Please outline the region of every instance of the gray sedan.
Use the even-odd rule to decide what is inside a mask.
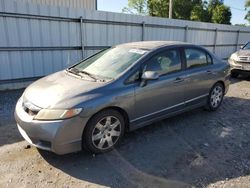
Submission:
[[[221,105],[224,96],[228,89],[230,69],[228,64],[219,60],[216,56],[200,46],[180,42],[164,41],[148,41],[118,45],[102,51],[64,70],[45,77],[31,84],[25,91],[17,103],[15,111],[15,116],[18,128],[23,137],[30,143],[38,148],[62,154],[78,151],[84,148],[94,153],[109,151],[119,144],[125,132],[133,130],[171,116],[196,108],[204,106],[207,110],[214,111]]]

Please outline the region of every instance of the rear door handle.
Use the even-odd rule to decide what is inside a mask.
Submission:
[[[177,77],[174,81],[174,83],[179,83],[184,81],[184,79],[180,77]]]

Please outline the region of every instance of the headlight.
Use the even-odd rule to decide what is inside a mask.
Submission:
[[[54,120],[65,119],[73,117],[79,114],[82,110],[81,108],[77,108],[75,109],[62,110],[60,109],[61,110],[55,109],[44,109],[40,110],[36,116],[35,115],[34,119],[39,120]]]
[[[238,57],[236,53],[233,53],[230,57],[228,61],[230,65],[235,65],[238,59]]]
[[[231,59],[228,60],[228,61],[231,66],[235,65],[235,60]]]
[[[238,60],[238,57],[236,53],[233,53],[230,57],[229,59],[236,61]]]

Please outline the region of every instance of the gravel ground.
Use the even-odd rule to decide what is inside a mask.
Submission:
[[[14,107],[18,97],[22,94],[23,90],[0,92],[0,187],[103,187],[207,187],[250,187],[250,78],[233,79],[229,90],[220,109],[215,112],[208,112],[201,109],[197,109],[153,124],[130,133],[126,135],[124,140],[118,149],[106,154],[92,155],[83,151],[76,153],[62,156],[58,156],[52,153],[41,151],[33,147],[28,147],[27,142],[23,141],[17,130],[13,116]]]

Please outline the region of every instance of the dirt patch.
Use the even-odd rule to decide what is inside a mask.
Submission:
[[[1,120],[0,125],[0,187],[100,187],[104,186],[111,187],[228,187],[250,187],[250,90],[250,78],[242,78],[233,80],[228,93],[220,109],[215,112],[208,112],[201,109],[197,109],[153,124],[130,133],[126,135],[124,140],[118,149],[109,153],[95,156],[85,152],[80,152],[62,156],[58,156],[52,153],[40,151],[33,147],[29,148],[26,142],[22,140],[16,128],[13,116],[14,104],[23,91],[15,91],[0,93],[0,116]]]

